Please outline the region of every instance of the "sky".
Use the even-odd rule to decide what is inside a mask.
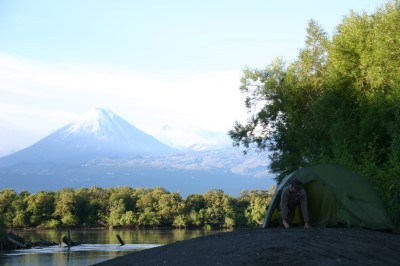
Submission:
[[[239,90],[241,74],[244,67],[263,68],[276,58],[281,57],[288,62],[295,60],[305,41],[307,24],[312,19],[318,22],[330,37],[342,20],[350,11],[371,13],[387,1],[373,0],[348,0],[326,1],[312,0],[294,1],[251,0],[247,1],[225,0],[180,1],[176,0],[161,1],[111,0],[35,0],[0,0],[0,157],[31,145],[95,107],[107,108],[145,132],[164,140],[174,147],[181,148],[196,143],[210,144],[221,139],[217,137],[232,129],[235,121],[245,121],[247,115],[244,105],[244,97]]]

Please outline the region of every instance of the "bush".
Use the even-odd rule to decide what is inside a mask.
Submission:
[[[53,219],[50,220],[45,222],[44,224],[44,228],[47,229],[55,229],[60,228],[61,222],[57,220]]]

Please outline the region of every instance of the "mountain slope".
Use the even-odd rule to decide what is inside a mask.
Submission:
[[[109,158],[130,158],[135,156],[168,154],[174,152],[174,149],[162,143],[158,140],[133,126],[123,119],[107,109],[95,108],[82,115],[79,119],[65,126],[31,146],[27,148],[0,159],[0,166],[4,166],[19,163],[45,163],[58,162],[56,163],[78,162],[82,163],[89,160],[106,157]]]

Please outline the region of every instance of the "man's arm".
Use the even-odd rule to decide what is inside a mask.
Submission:
[[[304,228],[310,228],[309,222],[308,205],[307,195],[304,189],[302,189],[302,195],[300,201],[301,206],[302,214],[304,221]]]
[[[288,188],[284,188],[281,195],[280,208],[280,212],[283,223],[283,226],[284,224],[285,228],[289,228],[289,224],[287,220],[287,218],[289,210],[288,203],[289,205],[289,197],[290,197],[289,193],[290,193]]]

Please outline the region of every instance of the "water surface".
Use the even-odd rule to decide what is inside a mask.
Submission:
[[[64,247],[60,247],[58,244],[54,246],[13,251],[4,253],[0,253],[0,265],[10,265],[14,266],[25,265],[30,265],[34,266],[39,265],[89,265],[120,256],[136,251],[176,242],[188,239],[222,232],[215,230],[181,230],[177,229],[139,230],[92,229],[88,230],[70,230],[72,240],[81,244],[70,248]],[[43,239],[48,241],[57,242],[62,236],[67,235],[68,230],[36,230],[32,231],[16,231],[17,235],[35,242]],[[121,245],[116,236],[118,233],[126,244]]]

